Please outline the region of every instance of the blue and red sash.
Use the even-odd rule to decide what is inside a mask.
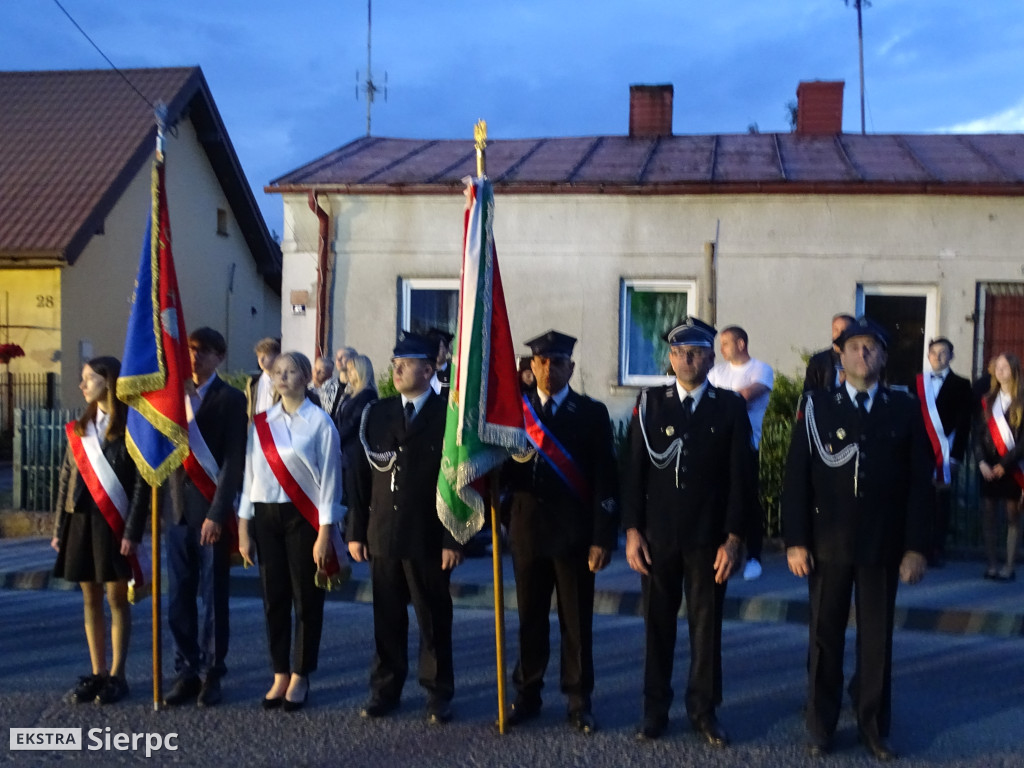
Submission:
[[[529,401],[528,397],[524,395],[522,401],[527,438],[536,450],[581,501],[586,502],[591,498],[591,490],[579,466],[567,450],[541,421]]]

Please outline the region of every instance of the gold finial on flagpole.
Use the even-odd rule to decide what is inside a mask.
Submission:
[[[479,120],[474,127],[474,134],[477,157],[477,176],[481,178],[486,175],[486,171],[485,150],[487,142],[487,126],[485,120]]]

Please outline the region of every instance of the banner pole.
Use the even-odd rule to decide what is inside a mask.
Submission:
[[[160,535],[160,519],[158,505],[158,486],[152,486],[151,505],[151,529],[152,563],[151,588],[152,606],[153,688],[153,711],[159,711],[162,703],[162,659],[161,636],[161,580]]]
[[[494,595],[495,625],[497,680],[498,710],[498,729],[500,734],[504,734],[506,730],[507,715],[506,708],[504,647],[505,643],[503,575],[502,564],[502,552],[500,532],[499,495],[499,469],[490,472],[490,504],[492,535],[492,552]]]

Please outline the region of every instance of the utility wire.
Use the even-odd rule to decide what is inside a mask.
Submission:
[[[131,87],[133,91],[156,112],[157,106],[145,96],[129,79],[111,60],[100,48],[63,6],[59,0],[52,0],[55,4],[71,22],[75,27],[95,49],[118,75]]]

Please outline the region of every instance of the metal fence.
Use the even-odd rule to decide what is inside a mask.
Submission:
[[[13,374],[8,371],[0,372],[0,456],[9,458],[12,454],[12,439],[14,415],[15,409],[45,408],[49,410],[60,406],[59,399],[60,375],[53,373]]]
[[[65,409],[14,409],[13,480],[13,506],[26,511],[51,511],[55,508],[58,476],[67,442],[63,426],[78,415],[76,411]]]

